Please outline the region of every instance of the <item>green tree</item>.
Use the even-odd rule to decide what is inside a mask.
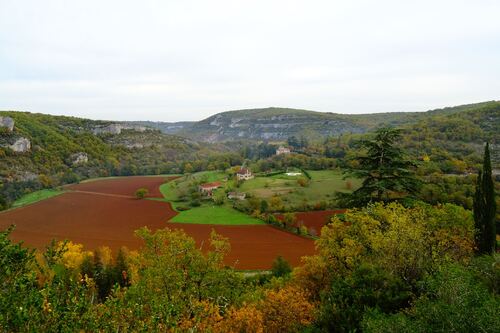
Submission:
[[[496,212],[496,207],[494,187],[492,176],[491,164],[489,148],[489,144],[486,143],[485,148],[483,165],[483,169],[479,171],[477,180],[473,206],[474,210],[474,217],[476,232],[476,244],[478,254],[494,253],[496,245],[496,226],[495,222]]]
[[[147,196],[149,192],[148,189],[144,188],[139,188],[135,193],[135,197],[138,199],[142,199],[146,197]]]
[[[263,199],[262,199],[260,203],[260,211],[263,213],[267,212],[269,206],[267,201]]]
[[[282,256],[278,256],[273,263],[272,268],[272,272],[273,276],[280,277],[289,275],[291,273],[292,269],[290,265]]]
[[[351,206],[364,205],[371,201],[388,201],[400,198],[409,194],[417,193],[420,183],[415,177],[411,168],[415,167],[415,163],[406,159],[403,152],[396,144],[401,138],[401,129],[382,128],[377,130],[374,138],[370,140],[360,140],[357,144],[360,148],[366,150],[366,154],[362,156],[358,156],[352,164],[353,166],[345,170],[345,178],[350,177],[354,177],[363,179],[362,186],[351,194],[337,192],[337,197],[345,206]]]

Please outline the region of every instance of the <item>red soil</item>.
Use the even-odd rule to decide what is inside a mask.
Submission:
[[[226,264],[241,269],[269,269],[277,256],[281,255],[293,265],[299,265],[301,256],[314,254],[314,244],[312,240],[300,237],[269,226],[231,226],[167,223],[167,221],[177,214],[171,207],[169,203],[151,200],[139,200],[129,197],[138,187],[149,187],[152,194],[160,194],[154,186],[163,183],[165,177],[132,177],[126,178],[102,180],[69,186],[74,192],[70,192],[20,208],[0,213],[0,231],[15,223],[16,228],[10,237],[15,241],[24,241],[27,246],[44,249],[52,239],[61,240],[66,239],[83,244],[88,249],[94,249],[100,246],[107,246],[116,252],[122,245],[132,249],[138,249],[143,245],[142,241],[134,236],[134,231],[144,226],[154,230],[165,227],[182,229],[196,240],[198,245],[207,248],[209,235],[212,228],[229,239],[232,249],[225,261]]]
[[[238,269],[271,269],[272,263],[277,256],[281,255],[293,266],[299,266],[301,256],[311,255],[314,254],[315,250],[313,241],[267,225],[245,225],[239,226],[168,223],[166,227],[173,228],[182,229],[189,235],[194,238],[199,246],[209,247],[207,241],[212,229],[229,239],[231,246],[231,251],[225,259],[225,263]]]
[[[346,210],[325,210],[321,211],[317,211],[301,212],[294,213],[296,218],[296,222],[295,227],[303,225],[307,227],[310,233],[310,234],[319,236],[321,232],[322,227],[329,222],[332,216],[336,214],[344,213]],[[276,217],[282,221],[284,215],[280,214]]]
[[[67,186],[67,189],[88,192],[94,192],[119,195],[134,196],[136,190],[140,188],[147,188],[149,192],[148,197],[163,197],[158,187],[167,180],[171,179],[174,177],[152,176],[133,176],[131,177],[126,177],[103,179],[96,180]]]
[[[144,226],[154,230],[165,227],[167,221],[177,214],[168,203],[151,200],[138,200],[133,198],[119,197],[112,195],[98,195],[75,192],[69,192],[28,206],[5,212],[0,214],[0,229],[4,229],[11,224],[15,224],[16,228],[12,235],[12,239],[16,241],[23,241],[30,246],[42,249],[53,239],[61,240],[68,239],[74,242],[83,244],[90,249],[105,245],[115,250],[122,246],[137,248],[141,245],[141,241],[134,236],[134,231]]]

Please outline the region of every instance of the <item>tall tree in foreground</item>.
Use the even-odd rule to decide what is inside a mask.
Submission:
[[[350,206],[357,206],[364,205],[371,201],[388,201],[401,198],[409,194],[413,194],[418,190],[420,183],[415,177],[411,168],[415,166],[415,163],[405,159],[403,151],[395,145],[401,138],[401,129],[382,128],[377,130],[373,139],[369,140],[360,140],[358,143],[358,148],[366,150],[366,154],[355,159],[357,166],[346,169],[344,175],[363,179],[362,186],[351,194],[341,193],[337,193],[337,197],[343,205]]]
[[[496,210],[496,206],[494,189],[489,148],[489,143],[486,143],[485,148],[483,165],[483,169],[479,171],[477,180],[473,206],[474,212],[474,217],[476,232],[476,242],[477,252],[480,254],[492,253],[495,251],[496,241],[496,227],[495,222]]]

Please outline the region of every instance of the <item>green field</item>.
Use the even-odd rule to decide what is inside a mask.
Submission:
[[[307,171],[312,178],[306,187],[299,186],[298,179],[306,179],[305,175],[299,176],[288,176],[285,174],[281,174],[269,177],[256,177],[243,183],[238,190],[239,191],[250,193],[255,196],[261,198],[269,198],[275,195],[281,195],[284,202],[292,205],[302,202],[306,200],[310,203],[325,201],[332,199],[336,191],[344,192],[348,192],[359,187],[362,181],[358,179],[344,179],[340,170],[323,170],[319,171]],[[350,182],[352,187],[348,189],[348,182]]]
[[[54,189],[44,189],[42,190],[36,191],[25,195],[13,203],[12,208],[17,208],[31,204],[35,203],[36,202],[56,196],[65,192],[66,191]]]
[[[199,207],[192,208],[186,211],[182,211],[176,216],[169,221],[171,222],[205,224],[237,225],[247,225],[264,224],[264,222],[260,220],[240,212],[227,205],[218,206],[205,204]]]
[[[201,201],[201,207],[193,207],[188,210],[179,210],[176,208],[189,206],[189,202],[180,198],[197,182],[208,182],[221,181],[224,185],[224,180],[227,176],[224,172],[214,171],[209,172],[202,172],[185,176],[173,181],[168,182],[160,186],[160,192],[164,195],[164,200],[170,202],[173,208],[178,211],[178,215],[171,219],[170,222],[186,223],[207,224],[236,225],[241,225],[264,224],[264,222],[233,209],[227,202],[220,206],[214,205],[212,201],[206,200]],[[223,189],[219,189],[219,192],[223,192]]]
[[[208,182],[219,181],[223,184],[222,188],[217,190],[214,195],[225,197],[225,192],[233,189],[239,192],[244,192],[259,199],[269,199],[276,195],[280,196],[285,206],[292,208],[297,207],[304,203],[311,204],[331,203],[336,191],[345,192],[352,191],[360,186],[362,180],[354,179],[344,179],[340,170],[323,170],[319,171],[309,171],[310,181],[305,175],[289,176],[285,173],[267,177],[260,176],[244,182],[237,189],[233,180],[228,180],[228,174],[219,171],[201,172],[185,176],[159,186],[165,200],[171,203],[173,208],[180,213],[170,221],[174,222],[189,223],[237,225],[242,224],[262,224],[261,220],[251,217],[232,208],[232,203],[226,200],[222,205],[215,205],[212,200],[199,200],[201,206],[193,207],[190,202],[190,194],[196,191],[195,189],[200,182]],[[301,186],[299,179],[306,182],[306,186]]]

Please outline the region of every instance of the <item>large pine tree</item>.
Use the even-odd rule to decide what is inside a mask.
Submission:
[[[402,150],[397,146],[397,142],[401,139],[401,130],[392,128],[382,128],[377,130],[373,139],[359,141],[358,145],[361,149],[366,151],[366,154],[355,159],[358,165],[353,168],[349,168],[345,170],[345,175],[363,179],[362,186],[351,194],[337,193],[337,197],[343,205],[350,206],[360,206],[372,201],[387,201],[401,198],[409,194],[413,194],[418,190],[420,183],[415,177],[412,169],[415,165],[415,163],[406,159]]]
[[[491,162],[490,157],[489,144],[486,143],[485,148],[483,165],[483,169],[479,171],[477,180],[473,206],[474,212],[474,217],[476,233],[476,242],[477,252],[480,254],[494,253],[496,244],[496,227],[495,223],[496,209],[494,186],[492,175]]]

